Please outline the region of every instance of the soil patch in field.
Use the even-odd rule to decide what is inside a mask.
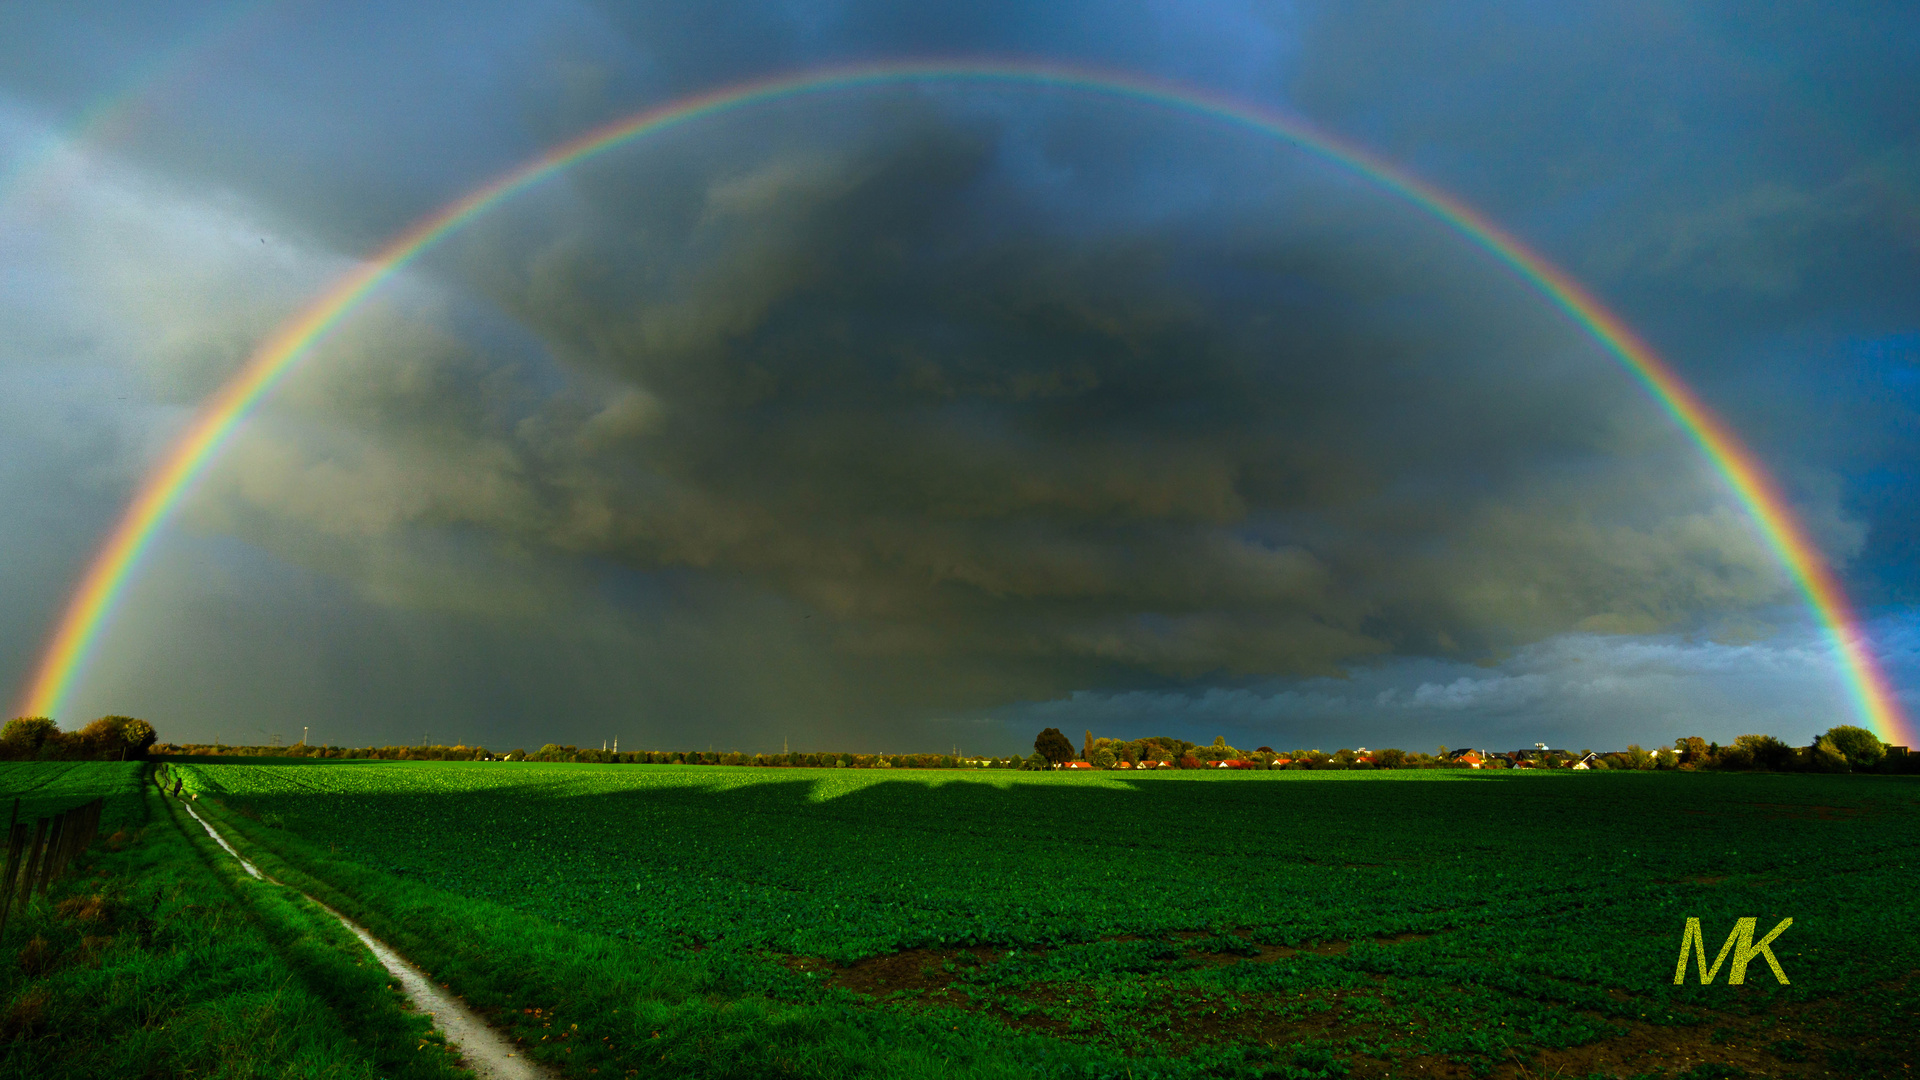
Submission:
[[[1807,1077],[1913,1075],[1907,1042],[1861,1031],[1856,1008],[1845,999],[1828,999],[1755,1016],[1688,1008],[1702,1023],[1669,1025],[1583,1012],[1620,1033],[1582,1046],[1517,1053],[1502,1061],[1466,1061],[1433,1054],[1378,1058],[1358,1056],[1348,1060],[1354,1080],[1388,1077],[1495,1078],[1691,1076]],[[1425,1023],[1382,1022],[1381,1005],[1392,1005],[1392,993],[1378,976],[1374,987],[1322,990],[1299,996],[1227,992],[1198,986],[1153,996],[1128,1013],[1128,1035],[1156,1052],[1205,1044],[1248,1043],[1277,1048],[1394,1039],[1418,1043]],[[915,949],[841,964],[819,958],[789,957],[782,962],[792,970],[816,973],[830,984],[900,1008],[946,1006],[981,1012],[1015,1029],[1066,1039],[1110,1041],[1075,1013],[1105,1013],[1112,987],[1069,981],[1037,981],[1014,988],[985,989],[966,980],[966,970],[989,967],[1008,956],[1005,947],[978,946],[961,949]],[[1329,941],[1304,949],[1259,944],[1243,929],[1230,932],[1247,943],[1248,954],[1188,948],[1166,962],[1169,971],[1242,963],[1274,963],[1299,954],[1338,955],[1352,948],[1352,941]],[[1168,934],[1169,942],[1218,943],[1222,936],[1204,930]],[[1416,943],[1432,935],[1407,934],[1371,939],[1382,944]],[[1624,1004],[1635,999],[1622,990],[1610,995]],[[1028,949],[1023,955],[1045,955],[1046,949]],[[1108,940],[1141,940],[1133,934]]]
[[[816,957],[790,956],[778,961],[790,970],[824,977],[830,985],[882,999],[904,991],[917,991],[931,996],[937,991],[948,991],[966,982],[960,971],[990,966],[1008,955],[1006,946],[982,945],[947,949],[913,949],[842,963]],[[1330,957],[1347,952],[1354,942],[1346,940],[1326,941],[1300,948],[1256,942],[1251,929],[1239,928],[1220,934],[1203,930],[1174,931],[1167,940],[1186,947],[1165,962],[1169,971],[1183,968],[1225,966],[1237,963],[1274,963],[1303,953]],[[1364,939],[1385,946],[1427,941],[1431,934],[1408,933]],[[1143,934],[1100,937],[1101,942],[1127,942],[1143,940]],[[1243,944],[1236,948],[1219,948],[1216,944],[1221,937],[1237,938]],[[1022,954],[1045,957],[1051,950],[1042,947],[1021,949]]]

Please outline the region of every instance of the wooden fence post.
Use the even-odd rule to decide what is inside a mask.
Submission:
[[[18,895],[23,909],[30,899],[33,880],[37,864],[44,850],[44,844],[48,822],[46,818],[36,819],[32,839],[24,865]]]
[[[53,816],[50,820],[49,832],[44,851],[39,864],[36,881],[30,882],[30,886],[44,898],[46,890],[47,879],[58,850],[65,822],[66,814],[62,813]]]
[[[15,822],[8,830],[6,859],[4,873],[0,875],[0,932],[3,932],[14,896],[16,875],[19,870],[28,834],[27,827],[22,823]],[[18,803],[16,799],[16,814]]]
[[[61,815],[57,842],[53,847],[53,853],[39,890],[44,897],[49,886],[63,874],[72,852],[74,843],[78,836],[80,821],[80,808],[71,808]]]
[[[16,897],[23,909],[36,891],[44,897],[51,882],[61,878],[72,862],[89,847],[97,835],[104,808],[104,798],[97,799],[51,817],[36,819],[30,834],[27,824],[16,821],[7,829],[4,869],[0,869],[0,931],[4,930]],[[17,798],[13,815],[17,820],[19,802]]]

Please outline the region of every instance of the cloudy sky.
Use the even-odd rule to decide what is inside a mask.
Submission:
[[[1853,717],[1830,644],[1723,477],[1609,353],[1456,231],[1365,178],[1249,129],[1108,96],[1009,84],[900,82],[746,106],[622,146],[490,209],[380,289],[302,360],[197,481],[136,571],[58,720],[140,714],[175,741],[451,742],[681,748],[1016,751],[1041,727],[1275,746],[1618,745],[1767,731],[1794,742]],[[1656,348],[1763,459],[1852,595],[1908,708],[1920,707],[1920,289],[1920,16],[1910,6],[1465,4],[668,2],[425,5],[149,2],[0,7],[0,605],[0,690],[19,700],[79,576],[144,475],[262,339],[392,234],[545,149],[619,117],[759,77],[864,61],[970,57],[1053,61],[1133,73],[1296,114],[1475,206],[1594,291]]]

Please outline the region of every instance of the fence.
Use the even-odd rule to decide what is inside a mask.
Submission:
[[[16,797],[7,833],[7,848],[4,872],[0,872],[0,932],[3,930],[15,898],[23,908],[37,891],[43,897],[49,884],[60,877],[72,860],[85,850],[96,837],[104,800],[99,799],[34,822],[31,828],[19,819],[20,799]]]

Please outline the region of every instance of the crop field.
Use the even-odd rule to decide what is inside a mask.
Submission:
[[[1920,913],[1920,787],[1903,777],[1642,773],[1480,775],[1461,771],[1094,774],[975,773],[469,763],[306,763],[180,765],[181,775],[248,837],[323,878],[353,870],[362,901],[377,910],[384,888],[509,909],[637,958],[700,964],[722,983],[772,999],[903,1016],[980,1041],[1045,1039],[1075,1049],[1076,1075],[1568,1075],[1572,1076],[1911,1075],[1920,957],[1910,935]],[[1790,985],[1755,959],[1741,985],[1672,982],[1687,918],[1699,918],[1711,954],[1741,918],[1757,918],[1756,940],[1786,917],[1794,922],[1771,944]],[[608,1033],[603,1064],[632,1067]]]
[[[24,820],[104,797],[102,828],[93,845],[73,858],[63,875],[29,898],[12,897],[0,940],[0,1077],[69,1080],[133,1077],[326,1077],[332,1080],[452,1080],[465,1075],[419,1015],[408,1011],[382,971],[367,964],[361,944],[329,917],[288,892],[249,879],[176,803],[142,781],[152,767],[144,762],[48,762],[0,763],[0,805],[9,811],[18,797]]]
[[[97,798],[124,794],[138,790],[143,763],[136,762],[0,762],[0,815],[11,814],[15,799],[20,800],[19,815],[25,821],[67,810]]]

